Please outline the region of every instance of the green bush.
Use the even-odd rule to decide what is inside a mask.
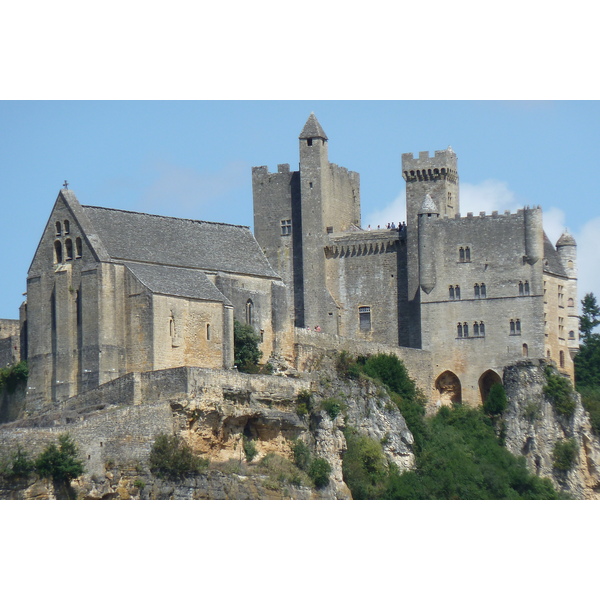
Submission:
[[[484,403],[483,408],[484,412],[489,415],[494,416],[500,415],[508,407],[508,402],[504,387],[499,382],[491,386],[489,393]]]
[[[310,450],[302,440],[296,440],[292,448],[293,452],[294,460],[294,464],[299,468],[306,472],[308,472],[312,458]]]
[[[20,477],[29,475],[35,468],[35,464],[29,457],[26,451],[17,445],[16,449],[6,455],[0,456],[0,475],[10,478],[15,477]]]
[[[553,464],[554,468],[561,471],[569,471],[574,467],[579,450],[576,439],[572,438],[568,440],[557,441],[552,452]]]
[[[544,394],[546,394],[550,400],[558,414],[569,417],[573,415],[576,407],[574,396],[574,391],[570,382],[567,378],[561,375],[552,367],[546,367],[545,371],[547,384],[543,389]]]
[[[5,386],[9,393],[14,392],[19,382],[26,382],[28,378],[28,367],[26,361],[22,361],[12,366],[0,369],[0,392]]]
[[[298,486],[309,486],[313,483],[306,473],[284,457],[273,453],[269,453],[259,462],[259,471],[267,474],[273,485],[267,485],[272,489],[280,488],[283,485],[288,484]]]
[[[335,420],[345,409],[346,407],[345,403],[341,400],[337,398],[330,398],[325,400],[321,404],[321,409],[327,413],[331,420]]]
[[[153,473],[159,477],[165,479],[176,480],[186,476],[200,473],[204,471],[208,465],[208,459],[195,455],[186,442],[176,435],[159,434],[156,438],[150,454],[150,468]]]
[[[312,407],[312,394],[308,390],[304,390],[298,393],[297,399],[296,412],[299,416],[303,416],[309,414]]]
[[[316,458],[311,462],[308,473],[309,476],[312,480],[316,488],[320,489],[328,485],[331,472],[331,466],[325,458]]]
[[[404,398],[414,397],[417,393],[417,389],[413,380],[411,379],[405,366],[397,356],[392,354],[377,354],[367,358],[364,364],[363,369],[364,373],[370,377],[381,381],[392,391]]]
[[[389,471],[387,460],[382,449],[381,443],[365,435],[361,435],[352,429],[346,428],[344,432],[347,444],[347,449],[343,456],[343,477],[350,490],[354,499],[373,499],[381,496],[386,488]]]
[[[67,483],[83,474],[84,470],[84,464],[78,457],[78,450],[75,443],[68,434],[63,434],[58,437],[58,447],[53,442],[48,446],[35,461],[35,469],[40,476],[47,477],[59,482]]]
[[[244,435],[243,440],[243,450],[246,457],[247,462],[251,462],[257,456],[258,452],[256,446],[255,441],[248,437]]]
[[[347,351],[343,351],[338,354],[336,365],[336,368],[339,376],[343,378],[356,379],[360,377],[361,370],[357,361]]]
[[[258,363],[263,354],[258,347],[260,339],[252,327],[246,324],[242,324],[236,320],[234,322],[234,363],[238,370],[245,372],[256,373],[261,372]]]

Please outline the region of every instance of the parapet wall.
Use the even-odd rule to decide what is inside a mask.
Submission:
[[[430,397],[434,389],[432,360],[430,352],[424,350],[364,341],[308,330],[296,328],[295,333],[295,342],[296,368],[301,371],[309,371],[318,364],[319,358],[324,352],[333,351],[345,351],[354,356],[383,353],[388,354],[395,354],[405,364],[410,376],[425,394]]]

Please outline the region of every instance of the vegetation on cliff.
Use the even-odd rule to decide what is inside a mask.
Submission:
[[[260,339],[254,330],[250,325],[240,323],[236,319],[234,322],[234,364],[240,371],[250,373],[257,373],[259,370],[258,363],[263,353],[259,350],[258,346]]]
[[[394,355],[378,355],[354,360],[343,354],[338,362],[338,372],[352,378],[368,376],[387,387],[391,398],[400,409],[415,439],[416,469],[400,474],[394,465],[387,464],[381,444],[350,429],[344,430],[348,448],[343,458],[344,478],[355,499],[555,499],[560,497],[550,481],[530,474],[523,457],[516,458],[501,444],[491,419],[482,409],[473,409],[462,406],[443,407],[433,417],[426,417],[422,395],[417,389],[400,360]],[[496,390],[497,400],[494,414],[502,405],[502,392]]]
[[[577,391],[581,393],[583,406],[589,413],[593,431],[600,436],[600,334],[594,333],[594,329],[600,324],[600,308],[594,295],[587,293],[582,301],[582,314],[580,320],[581,345],[578,353],[575,358],[575,378]]]
[[[149,460],[151,472],[160,478],[174,480],[180,479],[189,475],[194,475],[203,472],[208,465],[208,460],[202,457],[195,455],[187,443],[177,435],[173,435],[159,434],[156,439],[151,451]]]
[[[12,366],[1,368],[0,371],[0,393],[5,388],[10,393],[14,392],[17,385],[21,382],[26,382],[29,374],[27,363],[26,361],[22,361]]]

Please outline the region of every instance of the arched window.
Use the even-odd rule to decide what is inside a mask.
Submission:
[[[59,220],[55,223],[56,231],[56,235],[59,236],[62,234],[62,226]]]
[[[54,244],[55,252],[55,262],[57,263],[61,263],[63,259],[62,249],[62,245],[60,241],[56,240]]]
[[[66,256],[66,261],[73,260],[73,244],[71,239],[66,239],[65,244]]]
[[[469,337],[469,334],[468,325],[465,321],[463,324],[463,336],[465,337]]]
[[[476,283],[474,286],[474,294],[475,298],[480,298],[480,288],[479,284]]]
[[[82,256],[82,241],[80,237],[77,237],[76,240],[76,258],[81,258]]]
[[[516,329],[517,336],[518,335],[520,335],[521,331],[521,324],[519,319],[516,319],[515,323]]]
[[[476,322],[474,322],[473,327],[473,335],[476,337],[480,336],[479,335],[479,324]]]
[[[528,346],[525,342],[522,347],[522,353],[523,357],[528,357]]]
[[[455,287],[455,298],[458,300],[460,300],[461,296],[460,295],[460,288],[457,284]]]
[[[574,340],[575,338],[575,333],[572,329],[570,332],[569,330],[569,338],[570,340]]]
[[[515,334],[515,324],[514,320],[511,319],[510,322],[510,334],[513,335]]]
[[[547,351],[547,358],[551,358],[551,352],[549,348]]]
[[[480,294],[481,298],[486,298],[486,287],[485,283],[481,283],[480,288]]]
[[[470,262],[470,257],[471,259],[470,253],[470,249],[471,248],[467,247],[465,249],[465,262]]]
[[[450,300],[454,300],[455,296],[454,293],[454,289],[452,285],[450,285],[449,288],[449,298]]]
[[[559,354],[559,363],[561,368],[564,368],[565,366],[565,361],[564,352],[561,350]]]
[[[457,337],[461,338],[462,336],[463,338],[463,331],[462,324],[460,323],[458,323],[457,328]]]
[[[486,336],[485,335],[485,326],[483,322],[480,322],[479,327],[479,335],[482,337]]]
[[[461,247],[459,250],[459,260],[460,262],[464,262],[465,260],[465,252],[464,248]]]
[[[248,299],[246,303],[246,322],[249,326],[253,324],[253,303],[251,299]]]
[[[70,232],[70,222],[67,220],[65,220],[64,223],[64,231],[65,235],[68,235]]]
[[[567,306],[570,307],[574,307],[574,302],[573,298],[568,298]]]
[[[530,282],[526,281],[524,283],[524,293],[525,295],[529,295],[530,291],[529,283]]]
[[[520,281],[518,285],[519,294],[520,296],[524,295],[524,289],[523,282]]]

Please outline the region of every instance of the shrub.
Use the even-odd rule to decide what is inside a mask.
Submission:
[[[12,451],[8,456],[6,455],[0,457],[0,475],[2,475],[9,478],[26,476],[34,470],[35,466],[33,461],[29,457],[26,451],[17,445],[16,450]]]
[[[300,416],[308,415],[312,407],[312,394],[308,390],[304,390],[298,393],[297,400],[296,413]]]
[[[58,437],[58,447],[52,442],[35,461],[35,469],[40,476],[51,478],[58,482],[67,483],[83,474],[84,470],[84,464],[78,457],[78,451],[75,443],[68,434],[63,434]]]
[[[361,370],[357,362],[347,351],[343,351],[338,354],[336,365],[336,368],[339,376],[343,378],[359,379]]]
[[[552,452],[553,463],[553,467],[558,470],[565,471],[571,470],[575,464],[579,448],[576,439],[572,438],[568,440],[557,441]]]
[[[278,485],[271,485],[266,487],[277,488],[285,484],[289,484],[299,486],[310,486],[312,483],[308,475],[286,458],[276,454],[269,453],[259,463],[260,470],[267,474],[272,483],[276,483]]]
[[[305,443],[301,440],[296,440],[293,447],[294,464],[299,468],[306,472],[308,471],[312,458],[311,453],[309,449]]]
[[[242,324],[236,320],[234,323],[234,364],[240,371],[256,373],[260,371],[258,363],[263,354],[258,347],[260,339],[252,327],[246,324]]]
[[[153,473],[159,477],[165,479],[176,480],[188,475],[196,474],[202,472],[208,465],[208,459],[195,455],[187,443],[176,435],[159,434],[156,439],[150,454],[150,468]]]
[[[488,395],[483,406],[483,409],[486,414],[493,416],[500,415],[507,408],[508,404],[507,397],[503,385],[499,383],[495,383],[491,387]]]
[[[380,497],[386,486],[389,472],[388,463],[382,448],[381,443],[365,435],[361,435],[348,428],[343,431],[348,445],[343,457],[343,474],[344,480],[350,489],[354,499],[374,499]]]
[[[330,398],[325,400],[321,404],[321,409],[327,413],[331,420],[334,420],[343,412],[346,407],[345,403],[341,400],[337,398]]]
[[[7,367],[0,369],[0,392],[4,386],[10,394],[14,392],[19,382],[26,382],[28,378],[28,367],[26,361],[22,361],[10,367]]]
[[[587,387],[580,390],[582,398],[582,404],[589,415],[592,428],[595,434],[600,436],[600,387]]]
[[[243,440],[243,448],[246,458],[247,462],[251,462],[255,458],[258,453],[254,440],[244,435]]]
[[[320,489],[328,485],[331,472],[331,466],[325,458],[316,458],[311,462],[308,473],[309,476],[312,480],[316,488]]]
[[[546,376],[547,384],[542,390],[549,398],[557,413],[569,417],[573,415],[576,407],[571,382],[565,377],[560,375],[551,367],[547,367],[545,372]]]

